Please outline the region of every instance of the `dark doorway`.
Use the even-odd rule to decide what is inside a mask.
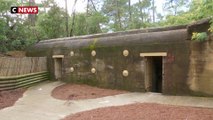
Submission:
[[[146,75],[145,80],[147,84],[146,85],[147,91],[153,92],[157,92],[161,93],[162,91],[162,82],[163,78],[162,73],[162,56],[149,56],[151,57],[146,57]]]
[[[54,58],[54,72],[55,78],[56,80],[60,80],[62,76],[62,58]]]

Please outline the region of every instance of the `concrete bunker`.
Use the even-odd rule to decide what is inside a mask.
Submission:
[[[163,94],[184,95],[213,96],[212,82],[213,80],[212,74],[213,70],[208,67],[212,58],[213,53],[208,49],[213,48],[213,44],[210,44],[211,37],[210,36],[206,42],[196,43],[191,40],[192,33],[197,32],[208,32],[208,28],[210,27],[209,19],[205,19],[189,25],[172,26],[168,27],[126,31],[113,33],[106,33],[67,38],[63,38],[41,41],[32,47],[27,53],[28,56],[47,56],[48,60],[48,68],[51,74],[52,79],[56,79],[60,78],[64,81],[74,83],[87,84],[100,87],[115,89],[122,89],[131,91],[146,92],[144,91],[159,92]],[[64,57],[57,57],[58,54]],[[90,72],[94,68],[95,72]],[[200,57],[202,54],[203,58]]]

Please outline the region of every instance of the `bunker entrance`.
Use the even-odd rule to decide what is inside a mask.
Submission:
[[[157,56],[153,57],[149,57],[147,58],[148,64],[147,68],[150,73],[149,73],[147,77],[149,77],[150,83],[150,88],[151,86],[150,91],[153,92],[160,92],[161,94],[162,90],[162,57],[160,56],[155,57]]]
[[[145,61],[145,87],[146,91],[151,92],[156,92],[160,93],[162,92],[163,82],[163,56],[165,56],[168,54],[164,53],[141,53],[140,56],[144,57]]]
[[[62,76],[62,62],[63,56],[59,55],[55,55],[54,57],[53,55],[54,63],[54,75],[56,80],[61,80]]]

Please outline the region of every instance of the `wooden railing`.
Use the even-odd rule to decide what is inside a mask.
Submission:
[[[8,90],[15,89],[23,87],[29,87],[36,83],[38,83],[44,81],[49,80],[49,73],[47,71],[43,71],[43,72],[32,73],[28,74],[15,76],[5,77],[0,77],[0,91],[4,90]]]

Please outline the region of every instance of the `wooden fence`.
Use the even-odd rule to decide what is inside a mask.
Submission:
[[[32,57],[16,58],[11,58],[3,57],[1,58],[0,59],[0,76],[11,76],[27,74],[32,73],[44,71],[47,71],[47,62],[46,57]]]
[[[28,87],[36,83],[38,83],[49,79],[49,74],[47,70],[47,62],[46,57],[27,57],[23,58],[0,58],[0,91],[5,90],[9,90],[24,87]]]

